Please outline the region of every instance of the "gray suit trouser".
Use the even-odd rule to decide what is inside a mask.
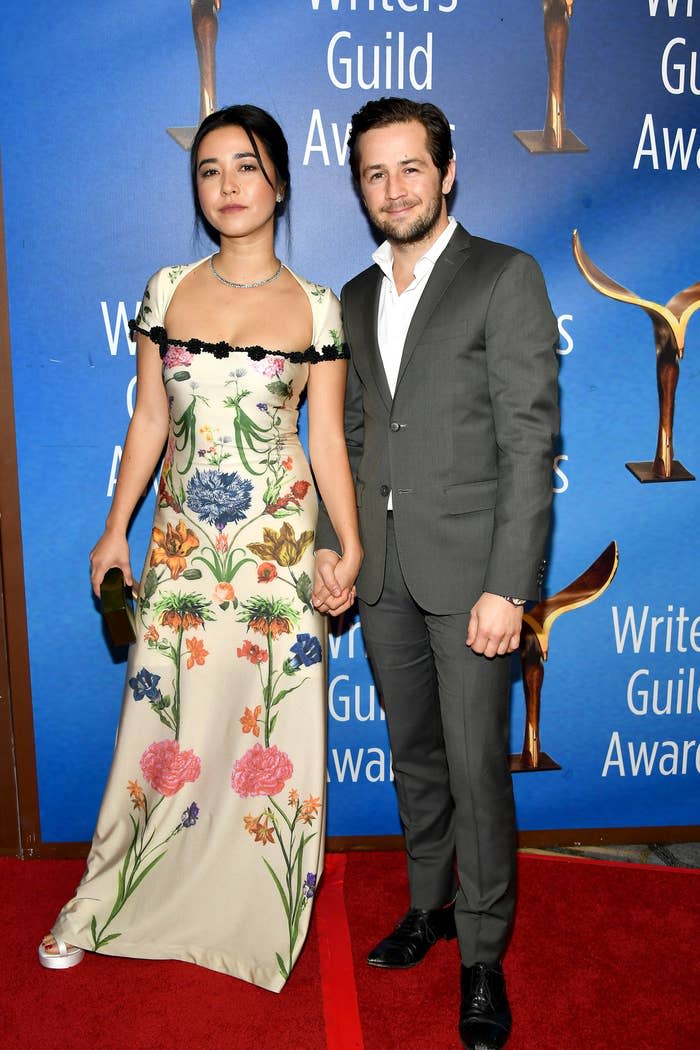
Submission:
[[[466,967],[478,962],[493,963],[503,956],[511,923],[515,896],[515,831],[513,793],[507,758],[510,657],[490,659],[474,654],[465,644],[469,612],[441,615],[428,613],[415,603],[405,584],[396,548],[392,518],[389,514],[385,583],[379,600],[373,606],[360,601],[360,616],[368,655],[386,710],[400,815],[406,839],[411,906],[424,909],[438,908],[456,897],[456,920],[462,960]]]

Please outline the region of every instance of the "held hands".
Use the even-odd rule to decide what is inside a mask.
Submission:
[[[118,567],[123,571],[125,585],[130,588],[133,586],[133,576],[130,564],[129,546],[125,534],[107,528],[90,553],[91,581],[94,594],[99,597],[101,583],[107,571],[112,567]]]
[[[514,652],[519,646],[523,612],[523,608],[514,606],[503,597],[484,591],[471,610],[466,640],[466,644],[475,653],[491,657]]]
[[[312,599],[313,604],[319,612],[337,616],[344,612],[353,604],[356,594],[354,583],[362,561],[362,552],[345,552],[341,558],[334,550],[322,549],[316,552],[315,562],[314,583]]]

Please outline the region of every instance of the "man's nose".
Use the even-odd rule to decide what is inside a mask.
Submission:
[[[400,175],[396,174],[394,175],[387,175],[385,186],[385,191],[388,198],[393,199],[397,199],[405,196],[405,186],[403,178]]]

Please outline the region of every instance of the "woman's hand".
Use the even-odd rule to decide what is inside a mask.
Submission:
[[[101,584],[106,573],[112,567],[117,567],[121,569],[124,575],[125,585],[130,588],[133,586],[133,576],[130,563],[130,555],[128,542],[125,533],[107,528],[90,553],[91,581],[94,594],[99,597]]]

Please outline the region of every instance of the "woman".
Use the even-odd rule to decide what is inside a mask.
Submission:
[[[167,441],[152,539],[140,585],[137,642],[132,648],[115,755],[83,881],[38,950],[43,966],[74,966],[88,949],[114,955],[188,960],[277,991],[284,985],[304,940],[323,854],[325,766],[325,680],[322,655],[323,622],[310,603],[317,497],[296,429],[301,391],[307,390],[310,456],[316,480],[344,550],[336,573],[349,606],[361,557],[353,488],[343,435],[343,399],[347,364],[337,300],[329,290],[296,276],[274,256],[275,215],[289,191],[287,143],[275,120],[255,106],[233,106],[210,115],[197,130],[190,157],[196,215],[219,245],[218,253],[196,263],[159,270],[148,283],[137,320],[138,392],[107,528],[90,556],[94,592],[111,566],[122,568],[127,585],[133,582],[125,529]]]

